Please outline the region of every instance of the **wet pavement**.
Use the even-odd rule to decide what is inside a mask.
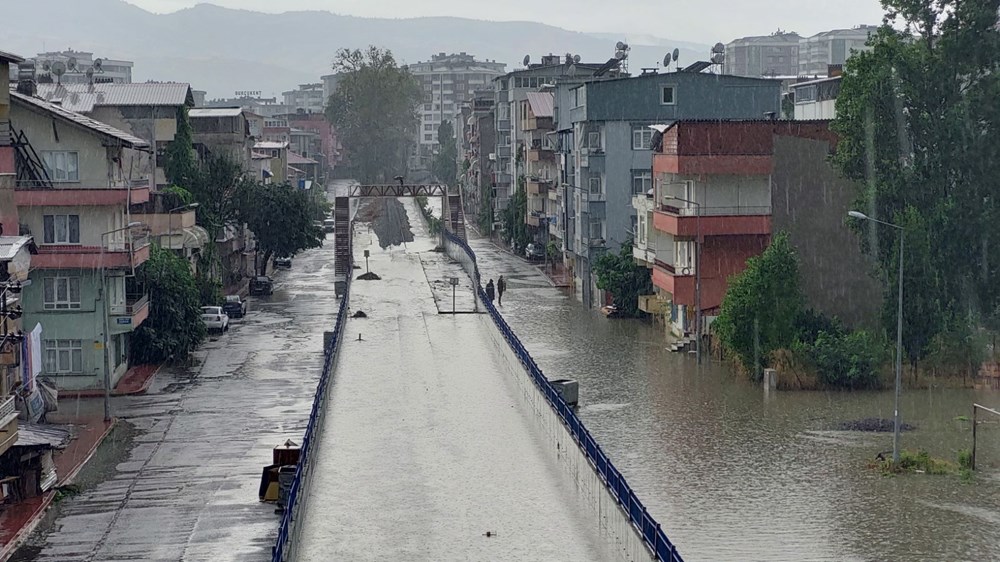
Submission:
[[[275,272],[275,293],[269,297],[250,297],[249,313],[224,335],[214,336],[195,353],[195,364],[189,368],[164,368],[146,395],[114,399],[114,412],[129,428],[127,438],[113,434],[98,453],[106,457],[89,463],[79,477],[85,484],[82,494],[62,501],[12,560],[26,561],[258,561],[269,560],[279,520],[273,505],[258,502],[258,489],[262,467],[271,463],[272,448],[288,439],[301,440],[322,365],[323,332],[334,325],[337,307],[333,284],[333,246],[331,233],[324,247],[296,255],[291,269]],[[101,400],[82,400],[77,407],[100,409]]]
[[[690,356],[669,352],[662,327],[640,320],[610,320],[580,304],[568,291],[554,288],[537,267],[481,239],[471,241],[484,279],[505,275],[509,282],[501,312],[549,378],[572,378],[580,381],[580,417],[688,561],[743,561],[862,560],[867,561],[1000,560],[1000,424],[979,426],[979,471],[971,482],[956,476],[912,475],[886,478],[867,467],[877,452],[891,450],[891,435],[837,430],[841,422],[872,417],[892,418],[892,392],[777,392],[765,397],[761,388],[734,377],[726,365],[714,360],[699,368]],[[917,428],[901,437],[904,449],[925,449],[932,455],[955,461],[959,449],[971,447],[971,425],[961,417],[971,415],[971,404],[1000,405],[998,392],[934,387],[903,392],[901,407],[904,420]]]
[[[597,522],[549,453],[517,386],[490,338],[491,324],[480,315],[439,315],[421,263],[423,253],[432,252],[436,242],[417,231],[414,242],[382,251],[363,225],[356,228],[355,254],[371,249],[371,270],[381,276],[381,281],[354,281],[351,291],[351,309],[364,309],[368,318],[348,320],[320,434],[313,472],[301,521],[302,533],[298,560],[315,562],[337,560],[611,560],[615,558],[597,532]],[[404,204],[409,215],[418,212],[414,202],[408,199]]]

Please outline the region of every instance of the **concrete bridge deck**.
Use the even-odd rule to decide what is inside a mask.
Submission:
[[[419,254],[433,250],[434,242],[424,233],[412,198],[403,202],[414,226],[415,242],[383,251],[363,224],[355,228],[355,256],[371,250],[371,270],[381,276],[381,281],[354,281],[350,294],[351,313],[362,309],[368,317],[348,320],[315,456],[312,478],[305,492],[297,559],[304,561],[351,560],[612,560],[617,556],[601,538],[598,523],[545,448],[530,411],[489,336],[490,324],[474,314],[439,315]]]

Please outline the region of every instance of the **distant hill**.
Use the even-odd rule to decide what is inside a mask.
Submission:
[[[614,34],[585,34],[533,22],[494,22],[455,18],[379,19],[337,15],[327,12],[288,12],[276,15],[204,4],[169,14],[154,14],[119,0],[31,0],[5,3],[6,21],[0,49],[29,57],[43,50],[73,49],[93,52],[98,56],[134,60],[134,80],[169,80],[190,82],[195,89],[207,90],[210,97],[227,97],[237,90],[259,90],[269,97],[294,88],[297,84],[317,81],[319,76],[330,73],[330,63],[340,47],[361,48],[373,44],[390,48],[403,64],[426,60],[434,53],[465,51],[479,58],[505,62],[512,71],[527,53],[537,62],[542,54],[578,54],[586,61],[605,61],[614,53]],[[632,71],[655,66],[670,48],[679,47],[682,66],[706,57],[709,46],[648,37],[633,39],[630,63]]]

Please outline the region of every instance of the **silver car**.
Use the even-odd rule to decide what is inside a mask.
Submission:
[[[224,312],[222,307],[218,306],[203,306],[201,316],[206,328],[210,331],[224,332],[228,330],[230,317]]]

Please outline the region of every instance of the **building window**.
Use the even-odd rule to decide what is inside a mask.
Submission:
[[[590,132],[587,137],[588,141],[587,146],[590,149],[601,149],[601,136],[600,132]]]
[[[56,310],[79,309],[81,305],[80,292],[80,277],[47,277],[43,279],[44,309],[51,310]]]
[[[637,216],[637,225],[638,230],[637,235],[639,244],[646,245],[647,243],[647,226],[646,217],[644,213]]]
[[[80,244],[80,226],[79,215],[44,215],[43,219],[44,225],[44,230],[43,243],[48,244]]]
[[[644,171],[632,171],[632,191],[633,195],[644,195],[652,189],[652,178],[651,171],[648,170]]]
[[[82,373],[82,340],[44,340],[45,358],[45,369],[47,373]]]
[[[434,127],[433,124],[428,123],[424,125],[424,130],[427,131],[433,131]]]
[[[424,136],[424,140],[427,141],[432,141],[433,139],[433,134],[425,134]]]
[[[78,153],[74,151],[43,151],[41,154],[44,165],[52,181],[61,182],[79,182],[79,170]]]
[[[633,129],[632,146],[633,150],[649,150],[651,146],[651,142],[653,130],[647,127],[635,127]]]
[[[672,86],[661,86],[661,104],[666,105],[675,105],[675,87],[671,85]]]
[[[602,184],[600,176],[594,176],[589,178],[589,187],[590,193],[598,194],[602,193]]]
[[[589,223],[589,238],[594,239],[603,239],[604,235],[603,230],[603,221],[599,219],[591,219]]]
[[[425,111],[431,111],[432,109],[432,104],[428,103],[426,103],[423,108],[424,108]]]

